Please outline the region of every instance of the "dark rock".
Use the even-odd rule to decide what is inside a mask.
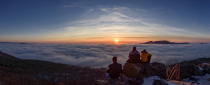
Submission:
[[[165,78],[166,76],[166,66],[164,64],[160,63],[153,62],[155,63],[151,63],[152,69],[154,71],[155,75],[160,76],[158,77]]]
[[[189,62],[180,63],[181,67],[181,77],[182,79],[190,77],[193,75],[196,76],[202,76],[206,74],[206,73],[210,73],[210,69],[206,68],[203,68],[203,70],[199,69],[198,65],[197,67],[196,65],[203,62],[199,61],[202,59],[197,59],[199,60],[194,60],[194,62],[191,61]]]
[[[154,80],[153,84],[151,85],[169,85],[167,83],[161,80]]]
[[[196,69],[194,65],[190,64],[181,64],[180,71],[181,69],[181,79],[187,78],[192,76],[194,74],[195,70]]]
[[[205,72],[208,74],[210,74],[210,69],[209,69]]]
[[[144,70],[142,74],[144,75],[144,77],[154,76],[155,74],[155,69],[154,71],[151,64],[144,64]]]
[[[198,82],[198,79],[193,77],[189,77],[190,82],[191,81]]]
[[[195,67],[194,74],[192,75],[201,76],[202,76],[206,74],[205,70],[201,70],[197,67]]]
[[[142,69],[142,70],[139,71],[138,79],[139,78],[141,78],[153,76],[158,76],[162,78],[165,78],[166,74],[166,66],[164,64],[160,63],[153,63],[149,64],[143,64],[137,65],[138,67]],[[131,69],[132,68],[128,69],[131,70]]]
[[[157,76],[162,77],[160,78],[165,78],[166,74],[166,66],[165,65],[161,63],[155,63],[157,62],[149,64],[145,64],[143,65],[144,67],[143,68],[144,70],[142,74],[145,76],[143,77]]]

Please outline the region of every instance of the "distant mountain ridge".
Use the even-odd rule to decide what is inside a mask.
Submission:
[[[142,44],[191,44],[187,42],[177,43],[179,42],[173,42],[165,40],[160,40],[162,41],[149,41]]]
[[[23,68],[25,70],[29,70],[29,69],[33,71],[40,71],[48,69],[49,72],[49,69],[54,71],[58,71],[55,69],[60,69],[64,70],[65,67],[70,67],[70,65],[61,64],[57,63],[54,63],[46,61],[34,60],[26,59],[28,60],[22,59],[20,59],[10,55],[2,52],[0,50],[0,66],[10,67],[15,68]]]
[[[11,44],[30,44],[27,42],[0,42],[0,43]]]

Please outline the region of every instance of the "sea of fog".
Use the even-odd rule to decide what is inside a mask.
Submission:
[[[8,54],[13,55],[19,58],[26,59],[34,59],[50,61],[68,64],[81,66],[100,67],[104,67],[111,63],[112,62],[111,60],[113,56],[118,56],[118,59],[121,64],[125,63],[128,58],[128,54],[130,50],[131,50],[133,46],[136,46],[139,51],[140,51],[147,48],[148,52],[152,54],[152,62],[158,62],[167,64],[171,64],[187,60],[190,60],[198,58],[204,58],[209,57],[210,59],[210,44],[174,44],[152,45],[139,44],[133,45],[105,45],[99,44],[95,45],[85,44],[86,45],[78,44],[48,44],[28,43],[0,43],[0,51],[8,53]]]

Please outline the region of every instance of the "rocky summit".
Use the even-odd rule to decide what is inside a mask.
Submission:
[[[137,69],[134,66],[134,68],[126,66],[122,69],[124,69],[124,73],[121,75],[123,75],[127,78],[121,79],[124,81],[118,81],[122,83],[119,85],[197,85],[200,83],[198,78],[194,77],[197,76],[204,76],[208,74],[210,74],[210,58],[199,58],[201,59],[197,59],[190,61],[186,61],[179,63],[170,65],[166,65],[161,63],[155,62],[148,64],[140,65],[136,64],[136,67],[141,69]],[[181,78],[177,79],[171,79],[171,80],[167,78],[167,69],[170,67],[174,67],[175,65],[179,65],[180,67],[179,73],[180,71],[179,77]],[[96,85],[103,85],[103,83],[99,84]],[[207,82],[210,77],[210,75],[209,78],[206,79]],[[108,80],[107,84],[110,83],[108,79],[107,82]],[[134,69],[136,69],[136,70],[137,72],[134,71]],[[148,82],[153,82],[149,84],[148,83]],[[200,84],[203,85],[207,85],[205,84]],[[130,72],[128,71],[126,70],[130,70]],[[124,64],[127,65],[127,64],[128,63]],[[130,66],[132,66],[131,64]],[[186,80],[187,78],[187,82]],[[133,74],[135,75],[132,75]],[[210,81],[209,82],[210,84]],[[174,83],[176,84],[173,84]]]

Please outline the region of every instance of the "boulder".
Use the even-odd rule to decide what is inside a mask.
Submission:
[[[126,63],[124,66],[123,72],[127,77],[134,78],[141,78],[153,76],[160,76],[161,78],[165,78],[166,74],[166,66],[164,64],[160,63],[143,64],[138,64]]]
[[[160,78],[165,78],[166,74],[166,66],[163,64],[161,63],[157,63],[155,62],[150,64],[146,64],[142,65],[144,66],[144,73],[143,71],[144,77],[157,76],[162,77]]]
[[[156,74],[154,73],[156,73],[154,69],[151,67],[154,67],[150,64],[146,64],[142,65],[145,67],[143,67],[144,69],[143,73],[142,73],[144,77],[146,77],[155,76]]]
[[[209,69],[205,68],[202,68],[197,66],[193,64],[187,63],[183,64],[181,64],[181,75],[182,79],[189,77],[193,76],[191,75],[198,76],[202,76],[206,74],[207,72],[208,74]]]
[[[206,70],[200,70],[199,67],[195,66],[197,67],[194,67],[194,74],[192,75],[202,76],[206,74]]]
[[[153,62],[155,63],[151,63],[152,69],[153,70],[155,75],[161,77],[161,78],[165,78],[166,76],[166,68],[165,64],[159,63]]]
[[[123,74],[130,78],[136,78],[141,76],[142,74],[141,73],[142,69],[142,65],[139,65],[131,63],[126,63],[123,67]]]
[[[192,64],[181,64],[180,70],[181,78],[182,79],[190,77],[193,75],[194,75],[195,69],[196,69],[194,65]]]

